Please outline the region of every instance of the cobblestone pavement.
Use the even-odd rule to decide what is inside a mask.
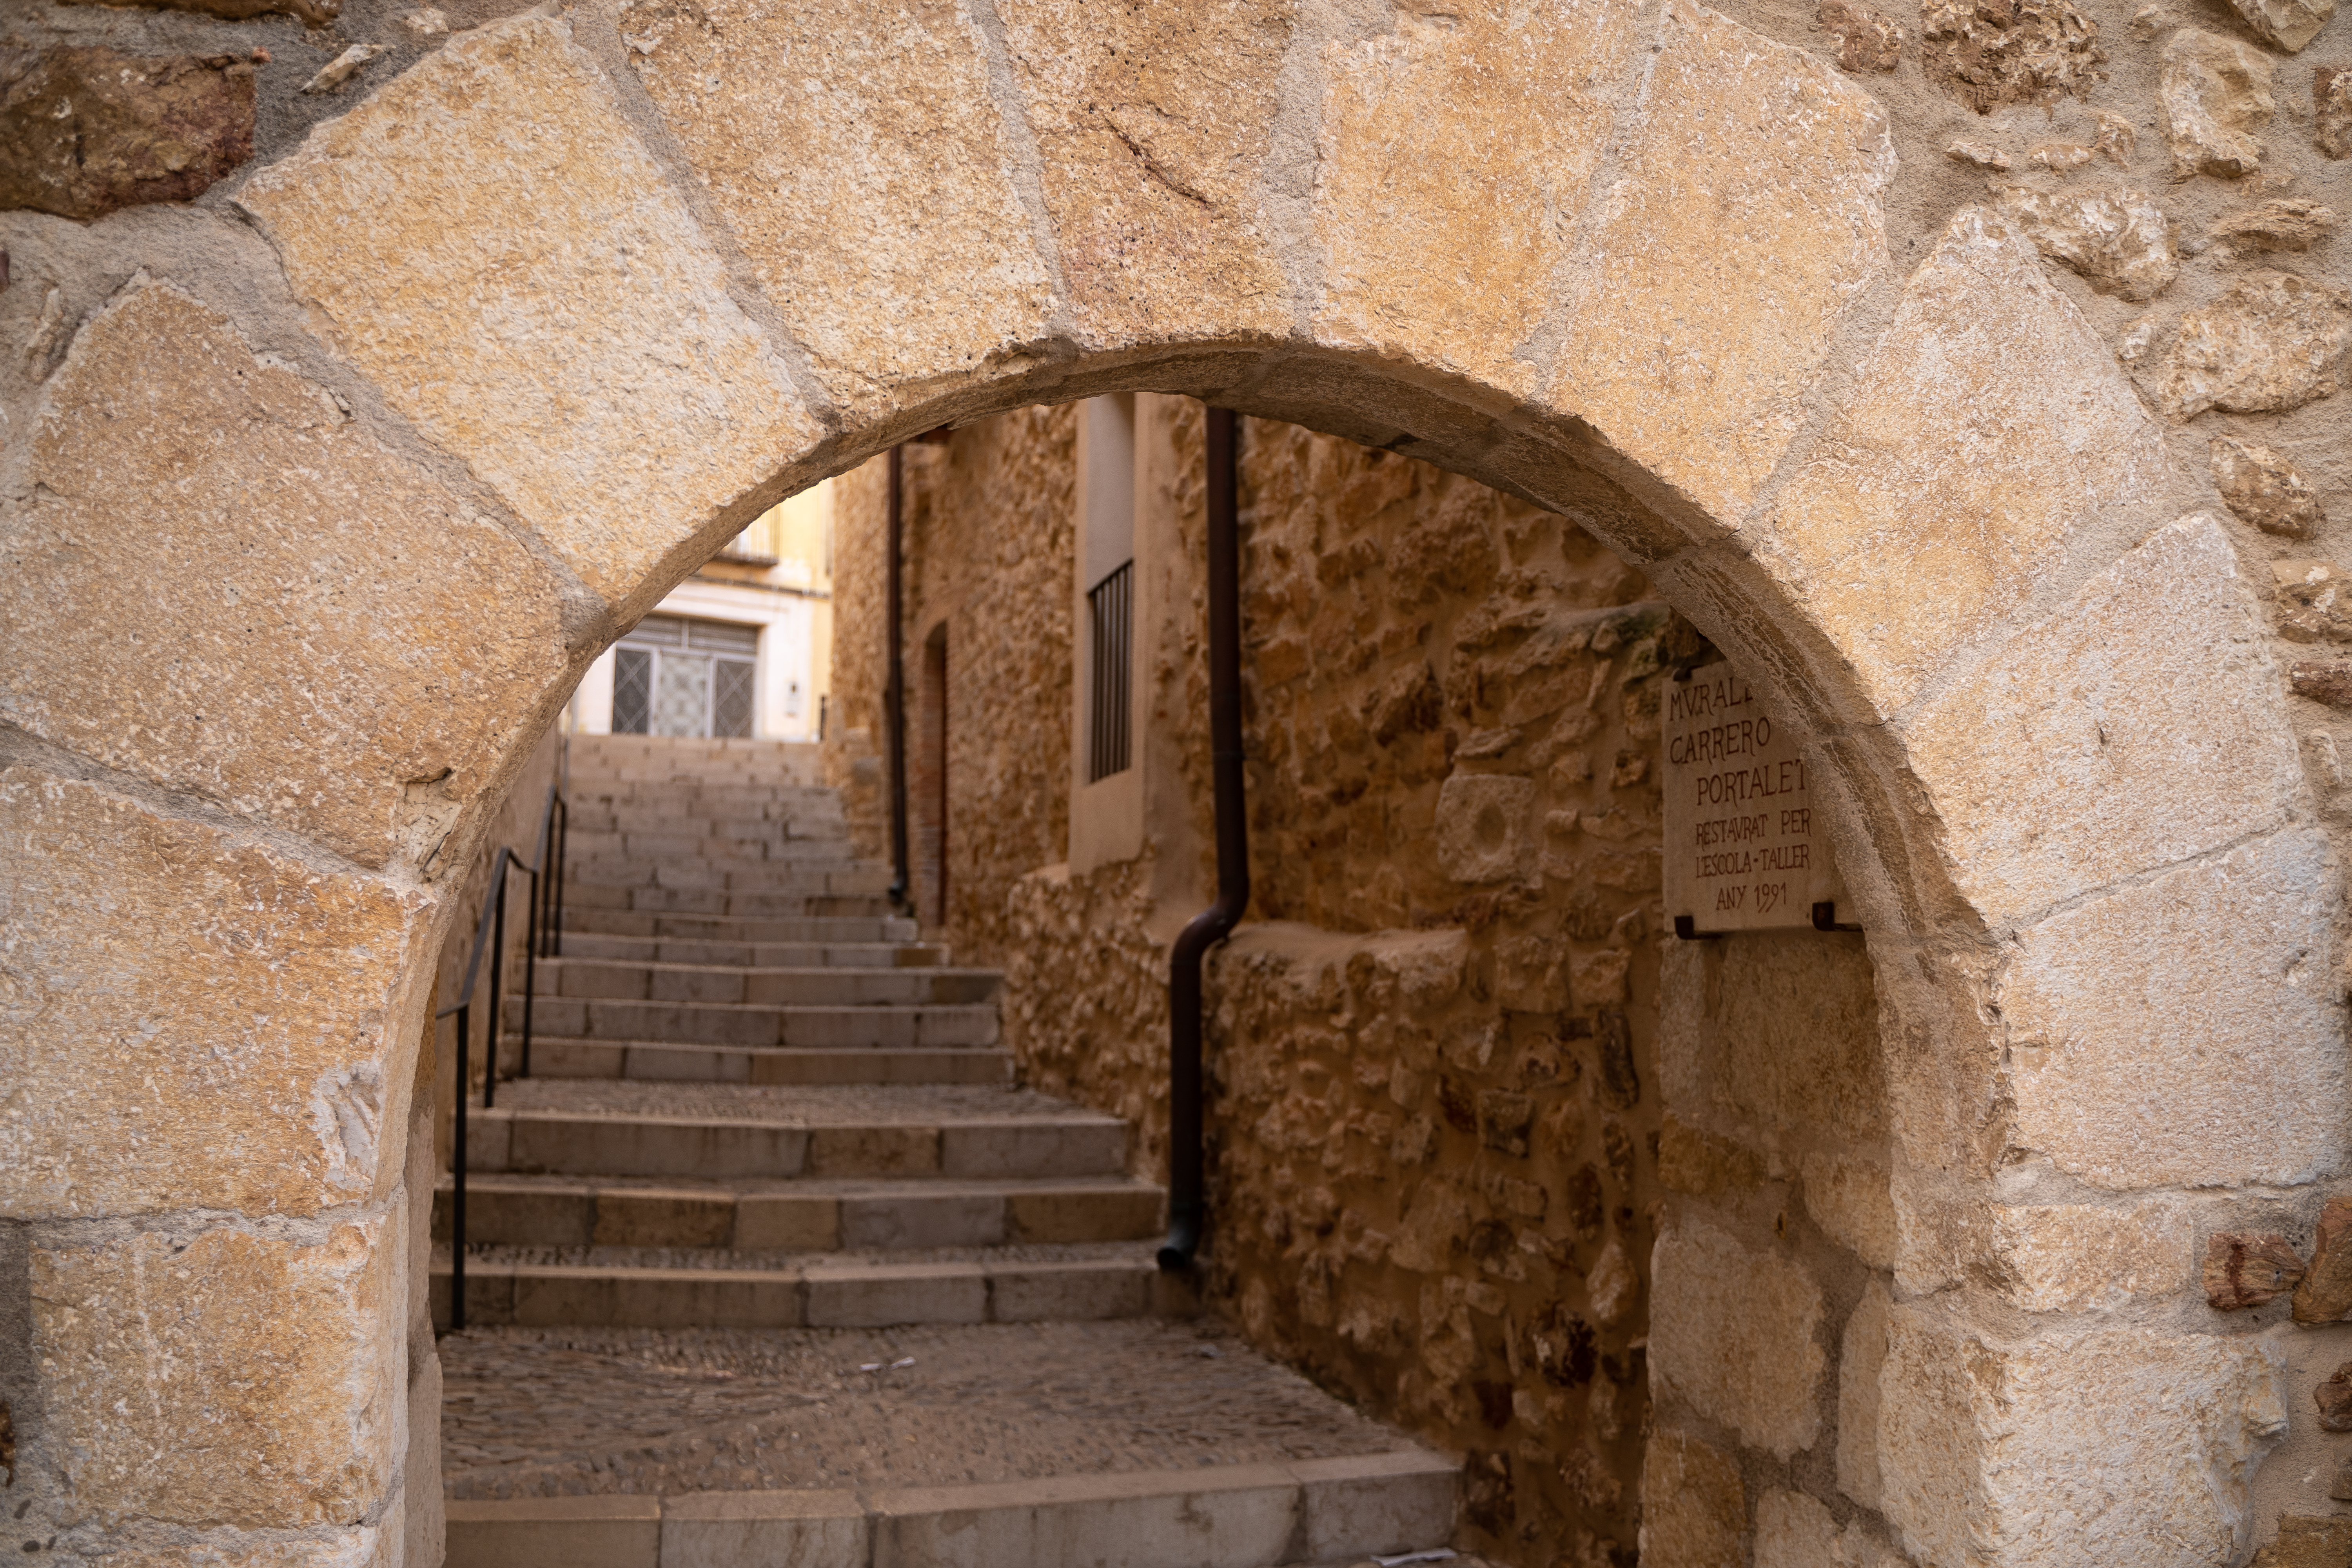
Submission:
[[[446,1391],[441,1449],[448,1495],[454,1499],[984,1482],[1056,1475],[1179,1468],[1389,1451],[1398,1436],[1255,1352],[1217,1322],[1139,1321],[804,1331],[483,1329],[441,1341]]]

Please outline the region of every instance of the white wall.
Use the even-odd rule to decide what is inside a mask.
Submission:
[[[822,630],[821,601],[752,586],[689,579],[664,599],[654,613],[761,626],[762,630],[755,676],[754,737],[812,742],[817,738],[818,705],[817,637]],[[591,667],[578,688],[572,712],[575,731],[585,733],[610,733],[614,653],[608,648]]]

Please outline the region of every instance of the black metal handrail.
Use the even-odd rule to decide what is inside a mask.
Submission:
[[[507,845],[499,848],[457,1000],[435,1018],[456,1017],[456,1079],[452,1152],[450,1331],[465,1327],[465,1264],[467,1239],[467,1102],[470,1091],[470,1043],[472,1005],[486,943],[490,952],[488,1053],[482,1094],[483,1109],[493,1109],[498,1069],[504,973],[507,871],[512,865],[531,880],[526,916],[525,972],[518,1076],[530,1076],[537,958],[561,956],[563,868],[568,837],[568,807],[559,783],[550,784],[538,837],[539,862],[526,862]]]

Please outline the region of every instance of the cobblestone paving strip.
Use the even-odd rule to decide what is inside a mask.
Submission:
[[[1150,1321],[801,1331],[497,1329],[468,1331],[440,1342],[446,1391],[441,1448],[447,1495],[456,1499],[951,1484],[1365,1455],[1394,1449],[1398,1436],[1252,1351],[1220,1324]]]

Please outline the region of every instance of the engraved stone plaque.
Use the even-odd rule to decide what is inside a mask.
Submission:
[[[1838,903],[1844,897],[1831,855],[1826,826],[1814,808],[1809,769],[1794,740],[1767,713],[1748,685],[1727,663],[1717,662],[1667,685],[1664,720],[1665,846],[1664,857],[1665,914],[1684,934],[1815,926],[1817,905]],[[1834,918],[1850,922],[1851,912],[1840,910]]]

